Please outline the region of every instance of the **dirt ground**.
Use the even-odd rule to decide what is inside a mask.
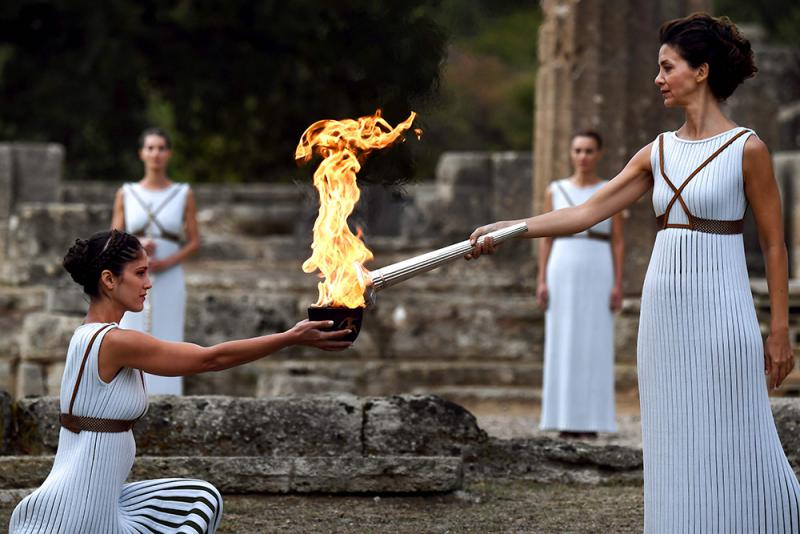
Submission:
[[[643,519],[643,499],[641,486],[608,486],[602,487],[534,484],[522,481],[476,483],[455,494],[440,496],[375,497],[371,496],[228,496],[225,501],[225,515],[220,533],[331,533],[344,534],[367,533],[416,534],[561,533],[616,533],[641,532]]]

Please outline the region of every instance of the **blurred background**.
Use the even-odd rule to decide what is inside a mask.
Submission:
[[[362,227],[378,267],[463,239],[479,223],[527,216],[537,210],[549,182],[569,173],[568,144],[573,130],[594,126],[607,138],[600,176],[609,176],[659,132],[678,127],[681,116],[663,108],[652,80],[656,74],[657,30],[662,21],[703,9],[730,16],[753,42],[759,72],[725,104],[734,121],[753,127],[772,149],[783,196],[790,256],[800,255],[800,117],[800,4],[795,0],[519,0],[295,1],[7,0],[0,5],[0,330],[0,388],[17,397],[59,394],[65,347],[87,304],[59,265],[65,250],[75,238],[109,227],[112,201],[119,184],[142,178],[136,143],[144,127],[161,126],[175,141],[169,177],[194,184],[202,244],[199,253],[186,263],[188,294],[186,340],[206,344],[289,328],[316,299],[316,278],[299,270],[309,246],[318,201],[311,185],[312,166],[297,168],[292,155],[301,134],[315,120],[360,117],[381,108],[392,125],[416,111],[424,134],[370,158],[359,178],[365,190],[352,222]],[[488,262],[461,262],[382,292],[377,306],[369,309],[357,344],[341,356],[295,349],[238,369],[187,378],[186,393],[254,396],[338,392],[360,394],[435,393],[482,413],[525,413],[523,433],[534,428],[530,418],[539,407],[542,364],[543,316],[534,303],[536,260],[529,243],[516,243]],[[622,412],[635,419],[638,409],[635,360],[640,289],[654,237],[652,204],[646,197],[627,212],[625,301],[616,321],[616,384]],[[744,236],[761,324],[768,325],[768,302],[756,232],[751,224]],[[800,284],[792,283],[792,330],[800,347]],[[800,373],[795,373],[782,394],[800,394]]]

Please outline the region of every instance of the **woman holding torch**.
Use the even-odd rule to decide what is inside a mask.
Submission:
[[[583,204],[525,219],[527,238],[560,236],[581,232],[625,209],[653,187],[653,203],[659,228],[642,292],[640,326],[637,347],[644,458],[645,532],[681,533],[686,532],[797,532],[800,528],[800,485],[782,449],[771,412],[767,389],[776,388],[795,366],[788,330],[788,269],[779,194],[767,147],[751,130],[736,125],[722,112],[721,103],[747,78],[756,73],[751,46],[729,19],[698,14],[667,22],[661,27],[656,82],[666,106],[682,108],[686,121],[677,131],[664,133],[639,151],[621,172]],[[743,246],[742,221],[747,206],[752,207],[766,262],[771,307],[770,332],[764,345],[753,306]],[[477,228],[469,238],[476,245],[468,259],[493,251],[492,239],[477,240],[479,236],[517,222],[504,221]]]

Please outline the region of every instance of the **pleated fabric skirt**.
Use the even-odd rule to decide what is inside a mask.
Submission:
[[[765,381],[763,345],[750,288],[741,235],[712,235],[678,228],[659,231],[643,288],[638,346],[638,365],[644,456],[645,533],[800,533],[800,485],[783,452],[773,420]]]
[[[541,428],[547,430],[616,432],[614,396],[613,314],[610,308],[610,296],[613,283],[613,265],[609,242],[581,237],[559,238],[554,241],[547,268],[547,280],[549,291],[549,302],[545,320],[545,336]]]

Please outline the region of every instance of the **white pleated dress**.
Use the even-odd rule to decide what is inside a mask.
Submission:
[[[549,302],[545,317],[544,372],[540,428],[546,430],[615,432],[613,329],[613,314],[610,308],[610,298],[614,275],[610,242],[586,237],[586,231],[575,236],[554,239],[547,265],[546,279],[549,291]],[[607,182],[584,188],[575,187],[566,179],[550,186],[553,210],[584,203]],[[608,235],[611,233],[611,219],[599,223],[591,230]]]
[[[765,381],[763,345],[751,295],[742,234],[722,235],[669,227],[658,232],[643,288],[638,346],[638,367],[643,435],[645,514],[645,533],[800,533],[800,485],[784,454],[774,424]],[[719,220],[743,219],[747,203],[743,185],[742,162],[744,144],[752,132],[748,130],[709,164],[684,188],[681,197],[694,217]],[[677,188],[703,161],[744,128],[736,128],[705,140],[687,141],[670,132],[663,134],[665,174]],[[653,203],[656,215],[662,215],[675,194],[660,172],[657,141],[651,155],[654,179]],[[688,218],[680,202],[675,202],[667,219],[672,224],[687,224]]]
[[[155,259],[163,259],[176,253],[182,247],[176,240],[164,238],[163,229],[176,236],[181,235],[184,224],[186,201],[189,190],[189,185],[176,183],[163,190],[156,191],[144,188],[134,182],[123,186],[125,229],[131,233],[145,233],[156,242]],[[183,269],[179,264],[166,270],[149,274],[153,285],[148,294],[144,312],[126,312],[120,323],[121,327],[146,332],[161,340],[180,342],[184,340],[184,328],[186,293]],[[149,394],[183,394],[182,377],[165,377],[146,374]],[[153,223],[149,213],[157,220],[158,224]]]
[[[14,510],[10,523],[10,534],[174,534],[213,534],[219,526],[222,513],[222,498],[214,486],[202,480],[172,478],[125,483],[134,461],[136,447],[132,431],[113,433],[82,431],[77,434],[61,427],[58,447],[52,470],[40,488],[24,499]],[[138,370],[125,368],[109,383],[103,383],[98,372],[98,354],[103,337],[114,325],[99,334],[92,347],[78,391],[73,411],[76,416],[130,420],[138,418],[146,410],[148,401]],[[62,413],[67,413],[81,361],[91,338],[104,324],[94,323],[80,326],[71,339],[61,388],[60,405]]]

